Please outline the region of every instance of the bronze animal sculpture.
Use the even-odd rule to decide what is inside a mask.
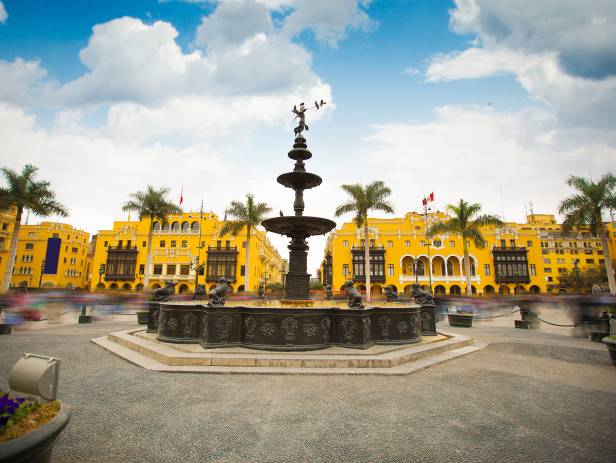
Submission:
[[[155,302],[163,302],[168,301],[169,297],[175,293],[175,288],[176,284],[175,282],[167,281],[164,287],[156,289],[153,294],[151,300]]]
[[[207,305],[210,307],[217,307],[224,306],[226,299],[227,294],[230,288],[228,281],[225,277],[220,277],[218,285],[214,289],[209,292],[208,296],[210,300]]]
[[[198,284],[196,288],[192,298],[194,300],[202,300],[204,299],[206,294],[205,285],[201,284]]]
[[[364,307],[361,295],[355,287],[352,281],[347,281],[344,285],[346,297],[347,297],[347,303],[350,308],[362,309]]]
[[[422,305],[434,304],[433,297],[431,293],[420,288],[419,284],[415,283],[412,286],[412,290],[411,295],[415,302]]]
[[[395,302],[399,301],[399,297],[396,286],[394,285],[389,285],[384,288],[386,300],[388,302]]]
[[[333,293],[332,289],[330,285],[325,285],[324,287],[324,291],[326,299],[327,300],[332,300],[333,298]]]

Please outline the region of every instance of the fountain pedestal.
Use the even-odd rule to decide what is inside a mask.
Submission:
[[[312,157],[311,153],[307,148],[306,141],[301,135],[296,138],[292,149],[288,154],[289,158],[295,160],[294,170],[279,176],[277,180],[280,184],[296,191],[293,206],[295,215],[278,217],[265,220],[262,224],[266,230],[278,234],[286,235],[292,239],[288,247],[289,251],[289,269],[286,280],[286,294],[285,299],[289,300],[306,301],[310,299],[310,275],[307,271],[307,258],[309,246],[305,240],[310,236],[326,234],[336,226],[334,221],[318,217],[303,216],[304,206],[303,191],[321,185],[322,179],[317,175],[306,171],[304,161]]]

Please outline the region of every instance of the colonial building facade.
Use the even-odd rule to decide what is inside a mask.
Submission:
[[[481,250],[470,243],[472,292],[479,295],[525,293],[540,293],[561,291],[558,277],[577,269],[584,271],[590,269],[599,270],[604,264],[605,255],[599,239],[592,237],[588,230],[575,231],[563,236],[561,224],[557,224],[553,215],[535,214],[528,216],[525,224],[507,223],[501,227],[483,230],[488,245]],[[426,215],[410,212],[402,218],[382,219],[370,218],[368,222],[370,246],[371,294],[381,294],[385,285],[395,285],[398,290],[408,292],[412,283],[418,282],[424,288],[431,287],[436,294],[464,294],[466,281],[463,259],[463,245],[460,235],[442,235],[431,238],[426,237],[426,229],[433,223],[447,219],[446,214],[438,212]],[[345,281],[352,279],[361,290],[365,291],[364,240],[363,231],[352,222],[344,224],[328,236],[324,259],[320,270],[324,284],[330,284],[334,290],[341,290]],[[616,230],[613,223],[607,223],[609,242],[613,257],[616,249]]]
[[[68,224],[53,222],[42,222],[37,225],[22,225],[20,230],[16,256],[11,281],[11,287],[48,288],[86,288],[87,274],[87,252],[90,234],[84,231],[79,230]]]
[[[234,291],[255,291],[260,284],[281,282],[282,261],[278,253],[268,240],[264,231],[257,229],[251,230],[250,251],[250,268],[245,269],[246,243],[246,230],[236,236],[219,234],[224,224],[215,213],[186,212],[178,215],[169,216],[167,222],[163,223],[146,219],[139,221],[116,221],[111,230],[100,230],[96,236],[91,267],[91,289],[114,289],[137,290],[143,289],[145,272],[149,272],[149,285],[151,289],[159,288],[167,281],[176,282],[176,292],[194,291],[197,272],[199,284],[205,284],[209,290],[223,276],[230,281]],[[150,226],[153,232],[151,266],[146,270],[147,242]],[[249,272],[249,288],[245,288],[245,272]]]

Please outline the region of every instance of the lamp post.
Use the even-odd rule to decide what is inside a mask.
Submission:
[[[577,258],[574,262],[574,269],[575,279],[576,291],[579,295],[580,291],[580,268],[578,267],[578,263]]]
[[[102,275],[105,273],[105,264],[100,264],[98,272],[99,276],[99,281],[98,286],[100,286],[101,282]]]
[[[43,259],[41,265],[41,270],[40,274],[39,283],[38,287],[41,288],[43,275],[44,274],[45,264],[46,263],[45,259]]]
[[[203,246],[201,242],[202,232],[203,207],[203,199],[202,201],[200,211],[199,234],[197,250],[196,262],[195,269],[195,293],[196,293],[198,286],[199,275],[200,265],[200,252]]]
[[[419,284],[418,277],[417,268],[418,270],[418,259],[414,259],[413,264],[413,271],[415,275],[416,282],[417,286]]]
[[[264,297],[266,296],[267,286],[268,273],[266,269],[264,272]]]

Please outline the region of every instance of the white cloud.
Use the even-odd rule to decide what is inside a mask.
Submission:
[[[574,127],[613,127],[616,123],[616,53],[616,29],[609,26],[616,18],[616,9],[613,2],[598,0],[589,2],[540,0],[489,2],[481,0],[456,0],[456,8],[450,11],[450,24],[454,32],[476,34],[474,45],[464,51],[435,56],[430,59],[426,75],[428,81],[445,81],[486,77],[504,73],[513,74],[530,96],[551,106],[561,123]]]
[[[2,1],[0,1],[0,24],[1,24],[5,23],[8,17],[8,14],[4,5]]]
[[[363,160],[389,168],[388,183],[394,192],[394,203],[420,207],[420,196],[434,190],[437,196],[436,206],[442,210],[445,204],[455,202],[461,197],[470,201],[482,203],[486,212],[501,214],[501,203],[499,191],[503,191],[505,215],[508,220],[524,220],[524,204],[530,200],[534,201],[536,211],[554,213],[560,200],[571,192],[563,181],[571,174],[586,174],[591,167],[594,175],[600,175],[612,169],[616,158],[615,137],[586,131],[574,134],[562,130],[551,113],[533,107],[511,113],[501,113],[477,107],[465,108],[446,106],[437,109],[435,120],[431,122],[397,123],[375,126],[371,135],[366,138],[368,148]],[[413,185],[412,190],[417,196],[408,198],[409,185]]]
[[[489,0],[455,0],[456,8],[451,11],[451,27],[455,32],[477,34],[487,47],[500,46],[532,54],[554,52],[558,55],[559,63],[568,74],[588,78],[602,78],[616,74],[616,30],[613,26],[616,21],[616,4],[611,0],[500,0],[496,2]]]
[[[368,32],[376,28],[378,23],[369,17],[367,10],[371,0],[337,0],[333,2],[329,0],[295,0],[289,3],[294,10],[284,20],[283,33],[293,36],[305,30],[312,30],[318,41],[334,46],[345,37],[348,28],[356,29]]]
[[[11,62],[0,60],[0,101],[8,102],[25,106],[29,106],[35,103],[37,93],[43,88],[42,83],[47,74],[46,70],[40,67],[40,61],[26,61],[20,58],[17,58]]]

